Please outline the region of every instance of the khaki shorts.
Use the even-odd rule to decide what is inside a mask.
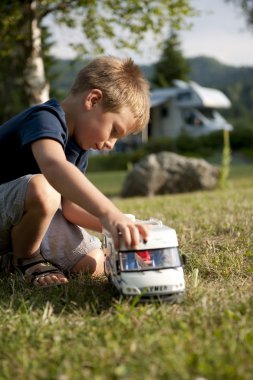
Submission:
[[[101,241],[96,237],[91,235],[84,229],[67,221],[63,216],[60,208],[56,213],[41,244],[41,252],[45,259],[60,267],[64,271],[68,271],[84,256],[95,249],[101,248]],[[4,184],[0,185],[0,255],[5,254],[12,251],[11,240],[11,229],[20,222],[24,211],[24,203],[27,186],[33,175],[28,175]]]
[[[24,210],[24,205],[25,197],[27,186],[32,176],[28,175],[6,183],[0,185],[0,255],[10,252],[12,250],[11,241],[11,230],[13,226],[17,225],[20,221],[22,217]]]
[[[42,242],[41,247],[41,252],[44,258],[59,267],[64,271],[68,271],[85,255],[93,250],[101,248],[101,241],[96,237],[91,235],[84,229],[67,221],[63,216],[60,208],[56,213]]]

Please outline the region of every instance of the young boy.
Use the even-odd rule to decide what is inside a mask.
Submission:
[[[13,253],[13,266],[26,277],[30,279],[32,284],[41,287],[64,284],[69,281],[63,272],[77,273],[86,272],[96,275],[103,274],[103,254],[99,240],[87,232],[84,228],[100,232],[105,228],[110,231],[117,246],[122,238],[127,246],[136,248],[140,239],[147,240],[149,231],[145,225],[135,224],[128,218],[84,176],[87,167],[89,150],[111,150],[118,139],[141,130],[147,125],[149,118],[149,86],[140,70],[131,59],[122,60],[109,56],[103,56],[95,59],[80,71],[75,80],[68,96],[60,103],[54,98],[42,104],[31,107],[0,126],[0,255]]]

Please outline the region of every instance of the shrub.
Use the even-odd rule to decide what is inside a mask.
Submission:
[[[196,137],[192,137],[188,135],[182,135],[174,139],[166,137],[157,139],[151,139],[148,143],[140,145],[134,150],[126,152],[111,152],[107,154],[91,156],[89,160],[89,171],[102,171],[127,170],[129,166],[134,164],[146,155],[153,153],[157,153],[161,151],[166,151],[175,152],[184,156],[208,159],[217,153],[222,153],[223,149],[223,131],[218,131],[204,136]],[[230,133],[230,140],[231,152],[240,151],[245,154],[246,152],[249,159],[253,154],[253,135],[252,130],[244,128],[240,129],[238,128]]]

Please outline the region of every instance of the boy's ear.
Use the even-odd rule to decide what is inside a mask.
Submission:
[[[92,89],[87,95],[84,100],[84,104],[86,108],[86,109],[90,110],[91,109],[100,101],[101,101],[102,97],[102,91],[98,89]]]

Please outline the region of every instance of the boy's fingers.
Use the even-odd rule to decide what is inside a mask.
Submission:
[[[127,227],[129,228],[126,230],[129,231],[130,235],[126,231],[126,234],[122,236],[127,246],[137,249],[141,240],[147,243],[150,231],[150,226],[148,225],[138,224],[134,224]]]
[[[131,239],[129,243],[129,246],[133,248],[138,248],[139,243],[140,239],[140,234],[138,228],[133,224],[132,226],[131,224],[130,231],[130,239]]]
[[[132,235],[131,226],[127,225],[119,225],[118,228],[118,244],[120,244],[120,240],[123,240],[125,244],[126,247],[131,247],[133,244],[133,239]]]
[[[126,247],[130,247],[137,250],[141,239],[145,242],[148,240],[149,230],[150,230],[150,226],[142,224],[134,223],[129,220],[130,219],[125,219],[115,224],[111,223],[109,229],[112,237],[114,241],[115,248],[118,249],[120,248],[120,241],[123,241]]]
[[[137,227],[142,238],[144,242],[147,242],[150,231],[150,227],[152,226],[145,224],[146,225],[142,224],[136,224],[136,228]]]
[[[145,242],[147,242],[149,234],[150,228],[150,226],[141,224],[132,224],[126,226],[124,225],[118,226],[114,241],[115,247],[118,249],[120,245],[120,240],[124,241],[126,247],[130,247],[136,249],[138,249],[139,244],[141,239]]]
[[[113,234],[112,236],[114,240],[115,248],[119,248],[120,244],[120,241],[124,241],[125,246],[128,247],[137,248],[139,243],[140,236],[138,228],[133,224],[126,224],[128,225],[123,224],[119,224],[117,227],[117,232],[114,236]]]

